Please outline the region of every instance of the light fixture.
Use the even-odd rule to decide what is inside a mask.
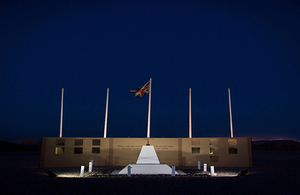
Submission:
[[[244,176],[249,172],[245,169],[241,171],[238,175],[239,176]]]
[[[57,175],[51,171],[47,170],[46,173],[49,177],[56,177]]]

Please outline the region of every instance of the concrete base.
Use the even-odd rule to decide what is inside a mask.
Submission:
[[[129,164],[129,165],[122,169],[118,174],[127,174],[128,170],[128,166],[131,166],[131,174],[151,175],[155,175],[164,174],[171,175],[172,173],[172,169],[166,164]],[[175,174],[179,174],[176,172],[175,170]]]

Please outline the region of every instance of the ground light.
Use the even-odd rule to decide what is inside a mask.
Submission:
[[[69,178],[85,178],[112,177],[118,177],[117,175],[105,174],[102,173],[97,171],[97,169],[95,170],[93,170],[92,174],[87,172],[86,171],[83,177],[80,177],[80,175],[79,171],[75,171],[59,172],[55,173],[51,171],[46,171],[46,174],[50,177]],[[221,177],[233,177],[249,175],[248,171],[245,169],[239,172],[237,171],[222,171],[215,170],[214,175],[215,176],[211,176],[211,173],[209,172],[200,171],[197,173],[193,173],[189,174],[187,170],[186,174],[187,172],[187,175],[178,176],[178,175],[172,177],[216,177],[220,178]],[[172,176],[171,174],[169,175],[163,175],[159,177],[165,177]],[[141,175],[132,175],[130,176],[136,177],[140,177]],[[252,172],[251,174],[256,174]],[[142,174],[143,177],[147,175],[143,175]]]

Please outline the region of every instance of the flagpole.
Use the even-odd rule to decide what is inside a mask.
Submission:
[[[233,139],[233,131],[232,116],[231,101],[230,88],[228,88],[229,103],[229,107],[230,117],[230,122],[231,136]]]
[[[63,119],[63,100],[64,92],[64,88],[62,88],[61,101],[61,109],[60,124],[60,133],[59,137],[62,137],[62,133]]]
[[[189,88],[189,138],[192,138],[192,120],[191,105],[191,88]]]
[[[105,118],[104,131],[104,138],[106,138],[107,132],[107,122],[108,108],[109,93],[109,88],[107,88],[107,91],[106,104]]]
[[[149,85],[149,96],[148,111],[148,119],[147,134],[147,145],[150,145],[149,141],[150,139],[150,122],[151,106],[151,94],[152,82],[152,78],[150,78]]]

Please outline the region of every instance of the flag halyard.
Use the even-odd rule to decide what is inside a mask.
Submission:
[[[144,95],[149,93],[149,80],[147,83],[142,86],[141,86],[136,89],[130,90],[130,92],[134,93],[134,97],[137,98],[143,97]]]

